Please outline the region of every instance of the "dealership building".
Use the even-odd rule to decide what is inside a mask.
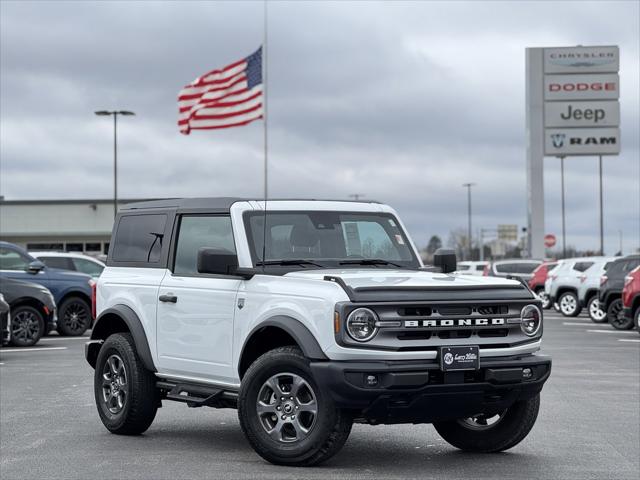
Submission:
[[[114,216],[114,199],[43,200],[10,200],[0,199],[0,240],[11,242],[31,251],[51,250],[56,251],[81,252],[94,256],[105,255],[108,251]],[[121,205],[141,200],[123,199],[117,203]]]

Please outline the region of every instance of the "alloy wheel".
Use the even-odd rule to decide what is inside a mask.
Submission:
[[[63,324],[68,328],[68,330],[74,333],[83,332],[88,324],[88,319],[89,313],[84,304],[78,301],[73,301],[67,305],[64,312],[62,320]]]
[[[316,422],[318,411],[317,398],[310,384],[299,375],[291,373],[280,373],[269,378],[261,387],[256,402],[256,410],[259,421],[265,432],[273,439],[279,442],[286,443],[298,442],[308,437]]]
[[[32,341],[38,337],[39,331],[39,320],[34,312],[26,310],[20,311],[13,316],[12,325],[12,338],[20,340],[25,343]]]
[[[599,303],[599,299],[593,299],[589,304],[589,314],[592,319],[599,322],[605,319],[607,313],[601,309]]]
[[[610,306],[608,310],[608,314],[609,322],[615,328],[622,330],[631,328],[632,326],[631,322],[625,316],[623,310],[623,305],[621,299],[616,299]]]
[[[113,354],[108,358],[103,367],[102,378],[102,392],[103,400],[108,410],[113,414],[117,414],[121,412],[126,405],[127,395],[127,374],[124,362],[119,355]]]
[[[484,414],[480,414],[475,416],[462,419],[458,420],[458,424],[459,423],[465,427],[474,430],[486,430],[492,428],[496,425],[501,422],[505,415],[507,411],[506,410],[501,413],[488,416]]]
[[[563,314],[569,316],[574,313],[577,307],[577,302],[574,296],[570,295],[564,295],[560,300],[560,309]]]

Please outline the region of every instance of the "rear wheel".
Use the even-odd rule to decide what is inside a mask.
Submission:
[[[587,304],[587,309],[590,319],[595,323],[607,323],[607,317],[606,312],[601,309],[600,306],[599,300],[597,296],[592,296]]]
[[[61,304],[58,311],[58,322],[57,329],[59,334],[63,336],[80,336],[88,329],[91,323],[91,308],[85,300],[79,297],[71,297],[64,300]]]
[[[153,374],[146,370],[135,349],[135,345],[130,334],[126,333],[112,334],[102,346],[98,355],[94,375],[94,391],[96,404],[101,421],[110,432],[117,434],[131,435],[140,434],[148,429],[155,417],[160,401]]]
[[[249,442],[257,453],[269,462],[280,465],[301,466],[315,465],[329,459],[340,450],[348,438],[353,423],[349,414],[335,407],[330,396],[316,385],[307,360],[297,347],[281,347],[264,354],[249,367],[242,381],[238,404],[238,414],[241,426]]]
[[[611,302],[607,310],[607,318],[610,324],[615,328],[619,330],[630,330],[633,326],[633,318],[629,318],[624,315],[623,309],[623,305],[622,300],[619,298]]]
[[[11,344],[18,347],[26,347],[35,345],[44,333],[45,327],[43,315],[34,307],[23,305],[14,308],[11,312],[11,320],[10,324],[11,332]]]
[[[558,302],[561,313],[565,316],[570,317],[574,317],[580,314],[581,308],[579,305],[578,298],[576,294],[572,292],[564,292],[559,298]]]
[[[634,324],[639,334],[640,332],[640,306],[638,308],[637,306],[633,319],[634,317]]]
[[[512,448],[524,439],[529,433],[536,421],[539,409],[539,393],[531,399],[517,402],[506,410],[498,414],[490,415],[481,414],[468,418],[450,421],[433,423],[434,427],[443,439],[455,447],[465,451],[476,452],[498,452]]]

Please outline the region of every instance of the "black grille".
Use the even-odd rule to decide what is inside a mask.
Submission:
[[[500,328],[502,329],[491,329],[479,330],[478,332],[478,336],[481,337],[485,338],[506,337],[508,334],[508,329],[504,328]]]
[[[432,307],[409,307],[407,308],[400,308],[397,313],[401,316],[430,316],[432,313]]]
[[[508,313],[508,306],[504,305],[498,305],[494,306],[479,306],[477,310],[480,315],[503,315]]]
[[[472,315],[472,307],[468,306],[441,306],[437,308],[438,313],[443,316],[448,315]]]

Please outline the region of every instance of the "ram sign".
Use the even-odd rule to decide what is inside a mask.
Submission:
[[[588,155],[617,155],[620,151],[620,132],[618,128],[568,128],[564,129],[545,129],[545,154],[551,156]]]

